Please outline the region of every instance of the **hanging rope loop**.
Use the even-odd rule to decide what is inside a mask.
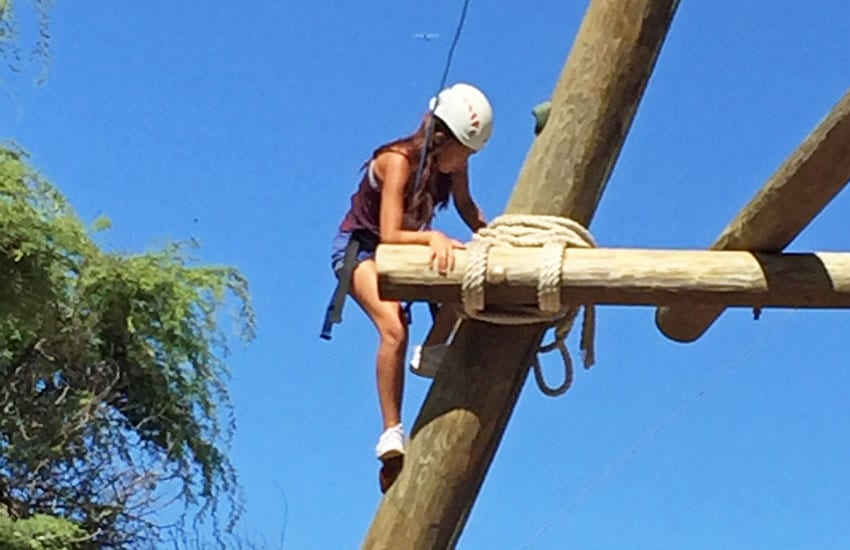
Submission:
[[[562,342],[554,342],[555,349],[558,349],[561,355],[564,366],[564,379],[561,385],[554,387],[548,385],[543,374],[539,356],[535,354],[532,359],[532,368],[535,378],[536,383],[543,394],[549,397],[557,397],[564,394],[572,385],[574,374],[572,359],[566,345]],[[537,353],[543,353],[540,349]]]
[[[565,250],[569,247],[591,248],[597,245],[587,229],[574,220],[555,216],[529,215],[504,215],[495,219],[487,226],[478,231],[467,246],[468,260],[462,286],[462,301],[465,315],[470,318],[495,324],[510,325],[546,324],[555,329],[553,341],[539,347],[531,363],[538,386],[545,395],[552,397],[561,395],[569,389],[573,378],[572,360],[565,343],[566,338],[574,323],[581,306],[575,305],[564,306],[561,302],[561,281]],[[541,248],[542,260],[538,271],[537,306],[516,306],[493,308],[486,308],[485,290],[490,249],[495,245]],[[595,310],[593,304],[585,304],[582,322],[581,347],[584,368],[590,368],[595,362],[593,342],[595,329]],[[554,389],[546,384],[538,355],[556,350],[561,353],[565,374],[563,383]]]

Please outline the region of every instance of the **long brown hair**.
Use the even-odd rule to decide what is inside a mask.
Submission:
[[[382,153],[388,151],[398,152],[407,157],[411,168],[405,190],[405,203],[404,224],[406,228],[415,229],[429,225],[438,209],[445,209],[449,199],[451,183],[450,175],[441,173],[436,166],[436,156],[449,139],[455,139],[453,135],[444,122],[437,117],[433,117],[434,125],[430,134],[430,143],[426,144],[426,135],[433,116],[429,112],[424,117],[417,131],[408,136],[380,146],[373,153],[373,159]],[[425,163],[417,185],[416,178],[422,152],[427,145]]]

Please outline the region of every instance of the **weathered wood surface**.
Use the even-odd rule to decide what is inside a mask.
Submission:
[[[733,307],[787,307],[850,308],[850,253],[770,254],[729,251],[619,249],[573,249],[566,250],[562,268],[561,299],[564,304],[644,305],[705,303]],[[443,276],[429,266],[430,251],[428,247],[412,245],[383,245],[378,249],[377,260],[381,293],[388,299],[405,300],[424,300],[443,303],[460,302],[464,269],[469,255],[463,250],[456,252],[456,270]],[[541,255],[541,249],[497,246],[492,248],[489,258],[485,296],[488,305],[535,304]]]
[[[829,114],[792,154],[785,161],[758,193],[723,231],[710,248],[717,250],[750,250],[764,252],[778,252],[785,248],[838,193],[850,179],[850,91],[833,108]],[[700,337],[723,311],[723,306],[701,305],[659,308],[656,315],[656,323],[661,332],[673,340],[689,342]]]
[[[457,333],[444,367],[435,380],[415,424],[402,474],[384,497],[362,546],[368,549],[441,549],[454,547],[490,465],[527,374],[529,360],[542,338],[543,326],[501,327],[465,321]],[[531,148],[506,212],[568,216],[586,225],[590,221],[619,152],[679,1],[675,0],[591,0],[564,69],[553,93],[551,118]]]

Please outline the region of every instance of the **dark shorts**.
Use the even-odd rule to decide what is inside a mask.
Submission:
[[[352,232],[340,231],[333,239],[331,251],[331,264],[334,274],[338,274],[344,263],[345,253],[347,247],[352,237]],[[356,259],[357,263],[370,259],[374,259],[375,255],[375,247],[361,243]]]

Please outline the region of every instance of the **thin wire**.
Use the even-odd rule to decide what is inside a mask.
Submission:
[[[438,90],[434,97],[435,99],[434,105],[430,110],[429,122],[426,130],[424,146],[421,153],[414,183],[414,190],[418,191],[422,172],[423,174],[428,149],[433,131],[434,123],[434,112],[439,102],[439,94],[445,87],[455,51],[457,45],[466,20],[469,3],[469,0],[464,0],[459,21],[449,50]]]
[[[779,331],[799,309],[790,309],[780,320],[779,323],[739,354],[736,360],[728,362],[720,374],[714,377],[707,382],[686,401],[682,403],[656,425],[635,440],[631,447],[590,482],[586,484],[577,492],[572,500],[567,502],[551,516],[549,521],[534,534],[531,539],[522,546],[522,550],[533,548],[535,543],[565,514],[571,512],[586,501],[611,478],[627,466],[641,451],[645,451],[672,423],[695,406],[711,391],[715,389],[726,380],[738,364],[765,345],[768,339]]]

